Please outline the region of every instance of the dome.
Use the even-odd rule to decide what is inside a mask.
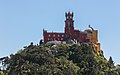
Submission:
[[[92,31],[92,28],[88,27],[90,28],[85,29],[85,32],[90,33],[92,33],[93,29]]]

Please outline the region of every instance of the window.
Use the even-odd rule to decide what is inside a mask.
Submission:
[[[64,37],[64,35],[61,36]]]
[[[60,39],[63,40],[63,38]]]
[[[55,34],[52,36],[55,37]]]
[[[59,37],[60,37],[59,33],[58,36]]]
[[[49,38],[51,36],[49,33]]]

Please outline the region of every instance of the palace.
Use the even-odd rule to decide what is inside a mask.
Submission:
[[[74,41],[77,41],[77,43],[88,43],[94,45],[94,46],[98,52],[99,51],[101,50],[100,47],[100,43],[98,43],[98,30],[93,29],[89,24],[89,27],[83,31],[79,30],[76,30],[74,27],[74,23],[73,16],[74,16],[73,12],[66,12],[65,15],[66,19],[65,22],[64,32],[63,33],[55,32],[46,32],[48,31],[43,29],[43,35],[44,43],[52,42],[55,41],[59,41],[61,43],[66,43],[67,44],[68,43],[67,40],[70,39]]]

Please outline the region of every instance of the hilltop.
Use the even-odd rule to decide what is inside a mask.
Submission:
[[[29,46],[25,46],[24,49],[19,50],[16,54],[12,54],[8,57],[4,57],[0,59],[2,64],[3,64],[2,68],[6,69],[5,70],[1,70],[1,75],[3,74],[7,75],[119,75],[120,73],[120,67],[118,66],[114,66],[114,64],[111,56],[109,60],[106,60],[106,59],[103,54],[103,53],[102,49],[101,52],[97,53],[97,52],[91,45],[87,44],[59,44],[55,45],[51,44],[35,45],[34,46],[32,42]],[[3,73],[4,71],[4,74]]]

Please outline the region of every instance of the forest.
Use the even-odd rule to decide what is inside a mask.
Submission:
[[[120,65],[114,65],[114,60],[113,62],[111,55],[108,61],[104,56],[102,49],[101,52],[97,52],[91,45],[87,44],[50,44],[35,45],[32,43],[29,45],[24,47],[23,49],[19,50],[14,54],[10,54],[9,56],[3,57],[0,58],[0,64],[2,65],[0,68],[0,75],[120,75]]]

